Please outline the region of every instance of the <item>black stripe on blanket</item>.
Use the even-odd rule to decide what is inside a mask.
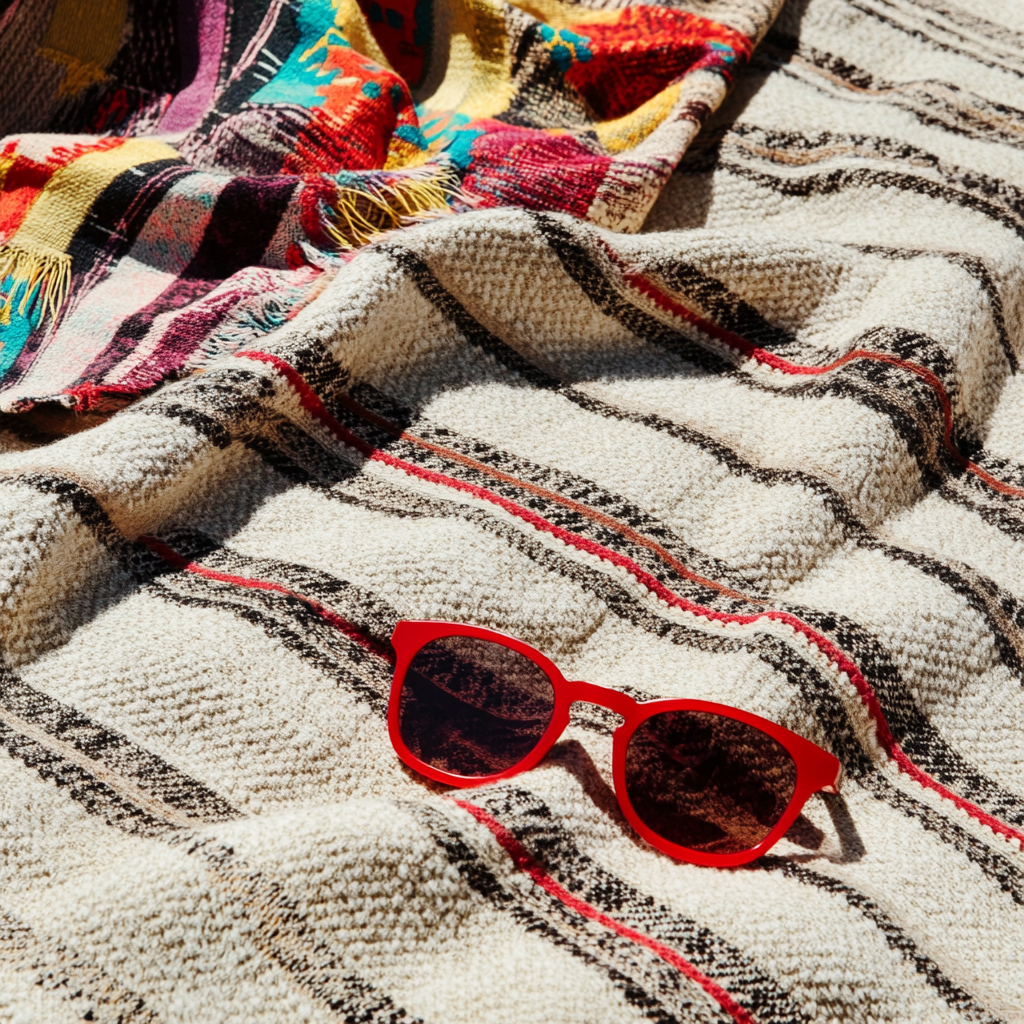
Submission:
[[[0,665],[0,708],[80,751],[86,758],[103,764],[170,806],[202,821],[213,822],[234,818],[239,813],[223,797],[156,755],[140,747],[122,734],[98,724],[76,709],[60,702],[24,682],[8,667]]]
[[[654,1024],[680,1024],[694,1019],[725,1024],[733,1019],[714,1006],[692,982],[645,949],[604,929],[536,886],[514,886],[501,881],[474,850],[466,838],[445,815],[426,805],[400,802],[401,807],[416,818],[428,832],[468,885],[491,906],[510,915],[525,931],[542,938],[604,975],[621,993],[626,1002]]]
[[[69,1003],[80,1020],[108,1024],[159,1024],[160,1018],[141,996],[126,988],[94,962],[71,948],[66,943],[39,935],[11,914],[0,908],[0,959],[10,967],[33,978],[33,987],[55,999]]]
[[[920,950],[911,938],[870,897],[847,884],[804,865],[769,854],[756,862],[754,869],[776,872],[823,890],[840,898],[875,924],[889,946],[911,965],[946,1002],[966,1019],[981,1024],[1002,1024],[1001,1019],[994,1017],[967,992],[955,984],[945,975],[934,961]]]
[[[692,923],[655,904],[654,899],[615,877],[581,851],[543,801],[526,789],[506,784],[472,794],[473,801],[487,808],[566,888],[619,918],[673,944],[698,966],[703,968],[708,942]],[[888,945],[900,954],[948,1004],[970,1020],[991,1024],[995,1020],[967,993],[951,982],[934,962],[871,899],[850,886],[790,860],[769,854],[755,862],[749,870],[778,870],[802,883],[843,897],[847,903],[878,928]],[[741,957],[714,964],[719,971],[734,971],[727,986],[734,993],[752,985],[757,991],[762,985],[756,966]],[[767,1020],[759,1006],[754,1010],[759,1020]],[[781,1006],[775,1010],[780,1019],[785,1011]]]
[[[669,641],[707,651],[748,650],[797,688],[814,712],[830,743],[851,777],[857,778],[879,799],[889,803],[972,861],[1002,890],[1024,906],[1024,872],[955,823],[892,786],[867,759],[854,734],[848,718],[829,681],[816,664],[807,661],[780,638],[766,633],[746,638],[720,637],[668,622],[644,608],[633,593],[609,575],[560,555],[509,523],[482,510],[454,504],[446,509],[442,504],[439,514],[459,516],[502,538],[533,561],[590,590],[607,603],[610,610],[642,628]],[[177,574],[158,580],[159,592],[174,601],[195,606],[226,608],[287,644],[298,656],[309,657],[321,668],[353,689],[354,694],[370,701],[383,716],[386,697],[369,681],[353,682],[343,658],[324,660],[323,645],[331,637],[321,618],[304,602],[278,594],[252,590],[232,593],[228,586],[212,588],[202,576]],[[598,716],[588,723],[590,728],[606,732],[607,724]],[[353,650],[353,641],[336,640],[345,652]],[[307,642],[310,633],[321,639],[316,646]],[[424,497],[416,495],[416,504],[423,508]],[[636,691],[632,694],[639,699],[649,696]]]
[[[229,846],[222,845],[215,838],[197,838],[194,832],[136,803],[129,793],[106,784],[81,765],[72,762],[36,740],[24,736],[0,720],[0,747],[45,779],[53,781],[77,804],[121,831],[141,837],[162,840],[200,861],[209,875],[246,910],[247,937],[268,957],[335,1013],[349,1021],[357,1020],[364,1024],[413,1024],[417,1021],[395,1005],[391,998],[346,968],[324,941],[317,938],[303,914],[296,910],[294,899],[276,882],[243,862]]]

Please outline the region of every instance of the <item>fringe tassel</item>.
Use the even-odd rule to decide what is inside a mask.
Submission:
[[[12,309],[19,286],[24,288],[18,311],[19,316],[24,316],[38,304],[55,319],[68,296],[71,282],[71,257],[67,254],[54,251],[43,253],[33,252],[16,245],[0,246],[0,283],[11,278],[11,283],[6,295],[0,295],[0,324],[9,324]]]
[[[475,205],[474,201],[459,189],[457,178],[448,172],[440,174],[432,169],[428,174],[394,175],[346,175],[339,187],[333,202],[324,208],[325,231],[340,248],[346,249],[364,245],[380,235],[413,222],[452,213],[451,201],[456,200],[468,206]]]

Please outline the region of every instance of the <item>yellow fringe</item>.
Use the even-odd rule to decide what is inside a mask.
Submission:
[[[346,187],[340,188],[334,202],[327,212],[326,232],[341,248],[350,248],[363,245],[380,235],[414,221],[450,213],[449,199],[453,197],[463,198],[449,175],[442,177],[418,177],[398,178],[388,184],[368,182],[361,188]]]
[[[15,295],[19,286],[25,287],[18,309],[19,316],[24,316],[29,308],[39,302],[54,319],[66,300],[70,289],[71,277],[71,259],[69,255],[54,251],[41,253],[33,252],[16,245],[0,246],[0,283],[9,277],[13,280],[7,295],[0,295],[0,324],[9,324]]]

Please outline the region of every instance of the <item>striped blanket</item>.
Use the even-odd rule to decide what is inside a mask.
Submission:
[[[789,0],[728,97],[684,155],[637,234],[541,207],[470,210],[400,229],[325,266],[315,301],[86,431],[55,440],[10,415],[0,423],[0,1022],[542,1024],[1024,1021],[1024,258],[1024,8],[1007,0]],[[841,794],[816,796],[772,854],[734,871],[678,863],[646,847],[621,817],[610,784],[612,715],[579,704],[565,737],[533,772],[458,796],[403,769],[386,736],[391,630],[400,618],[453,619],[502,629],[545,651],[567,675],[647,697],[716,699],[775,720],[838,755],[846,771]],[[696,15],[727,24],[733,4],[692,3]]]

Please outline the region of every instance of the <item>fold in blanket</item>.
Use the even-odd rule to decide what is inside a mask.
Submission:
[[[0,148],[0,412],[26,411],[44,400],[82,410],[113,411],[161,382],[187,373],[286,322],[319,294],[343,253],[405,223],[468,209],[513,206],[566,212],[620,230],[637,230],[684,150],[767,28],[776,7],[755,0],[724,9],[724,22],[663,6],[592,9],[555,0],[509,6],[486,0],[363,2],[348,0],[264,0],[228,5],[222,0],[199,0],[178,19],[119,0],[59,0],[47,24],[37,8],[15,11],[0,39],[5,52],[16,32],[45,27],[32,70],[64,68],[48,98],[32,89],[22,109],[8,105],[6,131],[52,126],[102,136],[14,135]],[[176,92],[162,91],[136,55],[175,41],[187,57],[191,80]]]

